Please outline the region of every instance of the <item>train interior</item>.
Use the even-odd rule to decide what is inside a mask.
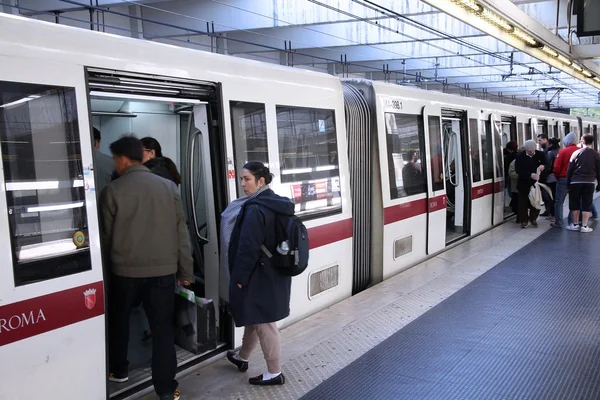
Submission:
[[[451,243],[469,234],[469,216],[466,210],[466,206],[470,201],[470,184],[467,171],[467,158],[468,150],[467,134],[464,121],[465,119],[464,113],[451,113],[454,115],[448,115],[449,112],[444,111],[442,121],[443,146],[445,153],[445,164],[444,168],[445,172],[447,201],[446,208],[446,243]]]
[[[101,131],[102,139],[98,151],[111,156],[109,148],[111,143],[124,135],[134,135],[139,138],[152,137],[161,144],[163,156],[172,159],[181,175],[180,192],[189,230],[191,247],[193,252],[195,283],[191,285],[197,299],[204,306],[196,308],[197,330],[192,339],[176,333],[175,342],[179,367],[204,358],[226,346],[231,333],[227,318],[220,318],[219,275],[217,236],[209,135],[212,118],[207,103],[213,88],[191,88],[167,87],[163,84],[158,90],[146,82],[127,82],[137,88],[124,92],[118,88],[106,88],[100,91],[94,89],[94,83],[102,80],[92,75],[90,99],[93,126]],[[130,321],[129,354],[129,380],[124,383],[109,382],[110,397],[123,397],[138,389],[140,385],[147,385],[151,379],[152,337],[142,303],[132,310]],[[177,307],[186,308],[185,301],[180,305],[176,296],[176,320],[180,322],[176,327],[185,324]],[[173,94],[178,93],[179,97],[169,98],[164,94],[170,90]],[[180,97],[187,89],[187,98]]]
[[[508,117],[502,116],[501,120],[502,130],[501,134],[502,136],[502,148],[505,148],[509,141],[517,141],[517,129],[516,118],[512,117]],[[511,200],[511,189],[510,184],[506,183],[505,185],[504,218],[510,218],[513,214],[512,210],[510,206]],[[507,176],[505,176],[505,182],[509,182],[510,178]],[[508,168],[505,164],[504,168],[505,172]]]

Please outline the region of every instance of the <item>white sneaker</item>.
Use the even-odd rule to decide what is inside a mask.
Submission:
[[[582,226],[580,230],[583,233],[588,233],[593,231],[593,228],[586,226]]]
[[[572,231],[579,231],[581,230],[581,226],[580,225],[576,225],[572,223],[566,227],[567,230]]]

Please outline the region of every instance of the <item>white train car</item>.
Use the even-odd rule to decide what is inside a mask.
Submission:
[[[198,294],[216,302],[216,338],[197,354],[178,349],[180,371],[241,344],[241,330],[233,328],[229,315],[220,307],[218,217],[229,201],[240,195],[236,174],[247,160],[265,161],[275,175],[273,190],[294,200],[297,212],[309,227],[311,259],[308,271],[293,280],[291,314],[280,326],[286,326],[337,302],[504,221],[506,217],[502,147],[510,140],[521,142],[542,132],[561,137],[574,128],[598,136],[599,121],[574,117],[374,82],[337,79],[328,75],[87,31],[0,14],[0,137],[3,172],[0,176],[0,255],[0,359],[9,361],[0,365],[0,400],[45,397],[100,399],[129,397],[150,384],[149,347],[139,340],[145,327],[139,312],[132,313],[130,381],[125,384],[107,384],[104,281],[99,233],[92,127],[102,131],[100,151],[108,154],[108,145],[123,134],[155,137],[162,145],[164,154],[174,160],[182,174],[181,190],[193,245]]]
[[[0,14],[0,127],[3,173],[0,177],[0,241],[1,251],[0,295],[0,399],[57,397],[106,399],[107,385],[103,273],[98,223],[97,196],[93,171],[92,124],[102,132],[101,151],[108,153],[108,145],[123,134],[155,137],[162,143],[164,154],[176,161],[183,177],[181,188],[192,237],[199,294],[216,302],[218,342],[206,353],[194,354],[178,349],[180,368],[241,344],[241,329],[233,329],[229,316],[219,308],[218,217],[226,204],[240,194],[236,174],[247,160],[265,161],[275,176],[273,190],[293,199],[310,232],[311,264],[306,272],[293,280],[291,315],[281,323],[283,327],[352,295],[352,223],[343,99],[341,81],[331,76],[83,30]],[[132,353],[129,383],[109,386],[109,396],[126,396],[150,381],[148,345],[139,344],[145,320],[132,318],[131,331]]]

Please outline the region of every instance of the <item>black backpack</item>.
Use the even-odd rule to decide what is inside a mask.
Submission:
[[[272,265],[282,274],[286,276],[296,276],[304,272],[308,265],[309,255],[309,240],[306,228],[300,219],[295,215],[291,216],[280,214],[275,214],[275,219],[276,239],[277,246],[276,250],[272,253],[263,244],[261,247],[263,251],[271,261]]]

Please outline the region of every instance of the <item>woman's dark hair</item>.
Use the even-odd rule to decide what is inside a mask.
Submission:
[[[249,170],[254,177],[257,182],[260,178],[264,178],[267,185],[270,184],[273,178],[273,174],[270,173],[269,168],[265,166],[262,162],[256,161],[250,161],[243,166],[243,169]]]
[[[560,142],[560,138],[556,138],[552,137],[554,138],[549,138],[548,141],[551,145],[555,145],[558,146]]]
[[[155,139],[151,137],[145,137],[139,140],[144,148],[150,150],[154,150],[156,157],[164,159],[166,166],[170,173],[173,177],[176,184],[179,185],[181,184],[181,176],[177,169],[176,165],[170,158],[163,156],[161,146],[159,142]]]

